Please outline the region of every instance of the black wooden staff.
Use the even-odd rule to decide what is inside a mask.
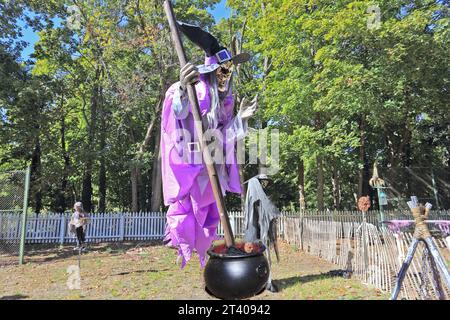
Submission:
[[[234,245],[234,239],[228,215],[226,210],[223,196],[217,172],[207,145],[204,140],[204,129],[200,114],[200,110],[194,85],[189,84],[187,87],[188,96],[192,109],[195,125],[195,129],[199,139],[204,161],[206,165],[214,196],[218,209],[220,218],[224,231],[225,243],[228,248]],[[183,67],[187,62],[186,56],[180,36],[172,6],[171,1],[167,0],[164,3],[164,8],[168,21],[172,38],[181,67]]]

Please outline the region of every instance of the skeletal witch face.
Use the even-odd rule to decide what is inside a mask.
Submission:
[[[218,84],[218,91],[222,93],[225,93],[228,89],[228,85],[232,75],[234,66],[232,62],[233,61],[228,61],[224,63],[220,65],[220,66],[215,72],[217,78]]]

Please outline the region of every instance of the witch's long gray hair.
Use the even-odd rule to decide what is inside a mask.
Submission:
[[[223,103],[226,97],[231,94],[232,88],[232,84],[233,76],[229,79],[228,86],[228,90],[224,93],[219,93],[218,88],[218,84],[217,77],[215,72],[211,72],[208,79],[210,86],[209,90],[211,107],[207,114],[206,114],[208,122],[208,128],[213,129],[217,129],[220,119],[226,119],[225,108],[223,107]]]

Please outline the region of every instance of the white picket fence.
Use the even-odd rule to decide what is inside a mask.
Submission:
[[[164,237],[166,221],[166,213],[158,212],[123,212],[121,213],[96,213],[90,215],[90,222],[87,228],[86,240],[90,242],[139,240],[160,240]],[[74,242],[75,238],[68,231],[68,223],[70,219],[70,214],[62,214],[48,213],[50,214],[31,215],[27,216],[26,237],[26,243],[62,243]],[[341,211],[333,212],[323,211],[325,212],[310,211],[301,213],[291,212],[282,212],[281,217],[286,218],[310,218],[346,222],[361,222],[361,216],[360,212]],[[20,237],[21,214],[16,213],[0,212],[0,241],[17,241]],[[244,213],[240,211],[228,211],[233,234],[238,238],[242,237],[245,227]],[[292,228],[297,227],[291,222],[298,219],[278,219],[278,235],[284,239],[286,233],[292,234]],[[385,219],[410,219],[410,212],[392,211],[385,213]],[[450,220],[450,211],[432,211],[432,219],[441,219]],[[379,211],[370,211],[367,215],[368,222],[379,226]],[[216,234],[223,238],[223,229],[220,223]],[[293,232],[294,237],[300,237],[299,233]]]
[[[166,224],[166,217],[165,213],[157,212],[147,212],[131,213],[128,212],[124,213],[97,213],[90,215],[90,221],[86,230],[86,242],[93,242],[137,240],[160,240],[164,237]],[[31,215],[27,217],[26,236],[26,243],[66,243],[75,242],[75,238],[68,230],[69,214],[41,214],[37,216]],[[6,213],[0,213],[0,240],[7,241],[17,241],[20,237],[21,216],[18,214]],[[244,215],[240,212],[229,212],[231,227],[236,237],[242,236],[244,228]],[[223,237],[223,229],[220,223],[218,229],[218,235]]]
[[[389,228],[381,228],[378,217],[371,212],[367,214],[367,222],[363,223],[361,214],[357,212],[352,213],[344,212],[316,213],[297,215],[283,215],[280,220],[283,239],[307,253],[314,255],[337,265],[341,269],[350,272],[364,283],[377,288],[386,293],[392,292],[398,272],[402,265],[413,236],[413,227],[404,229],[400,234],[393,233]],[[400,298],[411,299],[423,299],[423,290],[420,279],[425,278],[427,284],[431,284],[433,280],[430,269],[424,268],[422,259],[423,247],[421,243],[418,248],[409,268],[400,293]],[[443,256],[450,250],[445,238],[447,234],[430,223],[429,228],[438,237],[434,237],[434,242]],[[437,211],[433,212],[433,220],[449,220],[450,210]],[[411,218],[411,214],[390,212],[387,216],[391,219]],[[431,299],[437,299],[437,294],[433,288],[427,291]],[[443,285],[445,296],[450,297],[450,289]]]

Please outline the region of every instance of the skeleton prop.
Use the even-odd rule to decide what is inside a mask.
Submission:
[[[235,150],[237,141],[245,137],[247,130],[247,119],[253,114],[256,105],[242,109],[234,116],[234,101],[232,93],[232,70],[234,65],[249,60],[248,54],[232,56],[226,48],[220,46],[216,38],[198,27],[178,21],[178,28],[187,38],[205,51],[206,56],[204,65],[194,67],[190,64],[181,69],[180,82],[174,83],[166,92],[161,121],[161,147],[162,175],[164,202],[168,207],[165,240],[168,246],[176,247],[182,260],[182,268],[189,261],[193,252],[197,252],[202,268],[206,262],[206,252],[211,245],[212,241],[217,239],[216,230],[220,219],[209,177],[196,136],[194,119],[191,106],[185,92],[185,86],[181,79],[194,83],[202,119],[205,128],[209,130],[215,153],[222,153],[221,161],[215,161],[222,194],[227,192],[240,193],[241,188]]]

